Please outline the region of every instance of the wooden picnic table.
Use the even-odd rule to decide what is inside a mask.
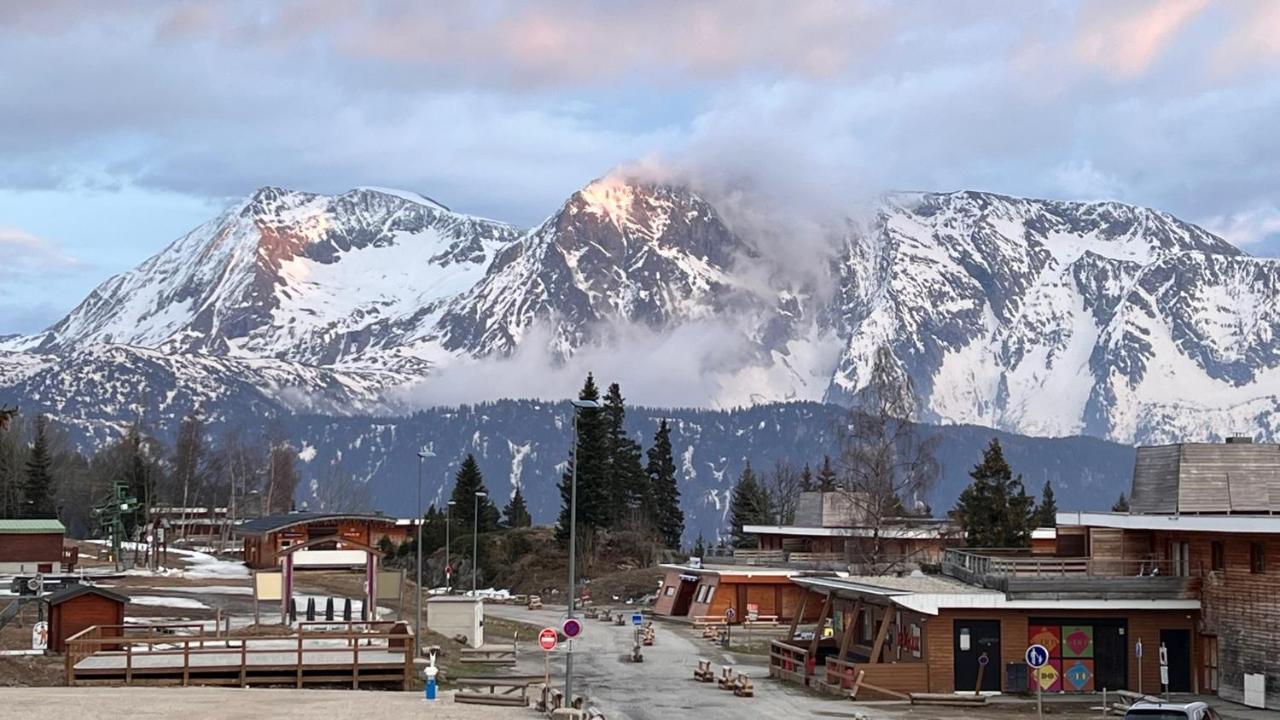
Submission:
[[[517,657],[516,644],[486,644],[478,648],[465,648],[460,651],[460,661],[464,663],[475,663],[492,664],[513,665],[517,663]]]
[[[541,684],[545,681],[542,676],[504,676],[502,677],[471,677],[459,678],[455,682],[461,689],[454,694],[455,702],[475,704],[513,706],[528,706],[528,688],[533,685]]]

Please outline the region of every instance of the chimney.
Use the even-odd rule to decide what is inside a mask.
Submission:
[[[1250,436],[1246,436],[1236,435],[1227,437],[1225,441],[1226,444],[1252,444],[1254,439]]]

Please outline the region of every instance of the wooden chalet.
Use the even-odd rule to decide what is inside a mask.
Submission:
[[[280,564],[285,550],[293,546],[311,543],[306,550],[296,553],[295,563],[298,567],[321,566],[352,566],[364,564],[366,554],[362,546],[376,547],[385,538],[397,544],[412,538],[416,525],[413,519],[399,519],[375,513],[338,513],[294,512],[255,519],[235,527],[234,532],[244,539],[244,562],[252,569],[271,569]]]

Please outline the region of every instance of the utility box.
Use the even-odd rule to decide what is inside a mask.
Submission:
[[[484,605],[482,599],[476,598],[450,596],[430,597],[427,602],[427,626],[429,630],[451,638],[460,635],[466,637],[466,645],[470,647],[479,647],[483,645]]]

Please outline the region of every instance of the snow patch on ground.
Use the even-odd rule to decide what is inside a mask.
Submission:
[[[156,596],[145,595],[130,596],[130,603],[145,606],[187,609],[209,609],[210,606],[192,598]]]

